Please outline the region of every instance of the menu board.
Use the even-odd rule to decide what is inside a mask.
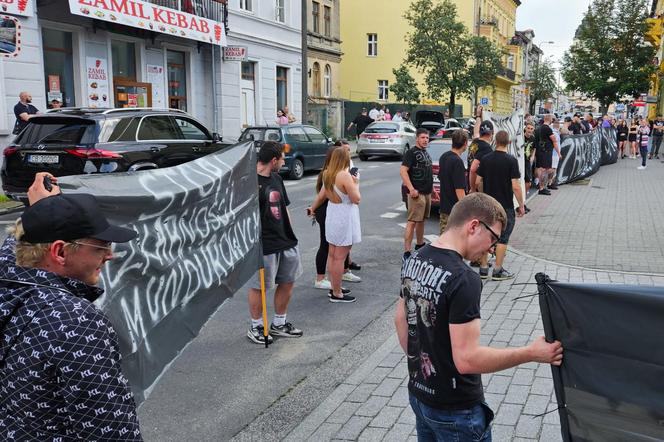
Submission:
[[[103,58],[95,57],[86,57],[87,99],[88,107],[95,108],[104,107],[110,107],[110,101],[108,69],[107,60]]]
[[[166,108],[165,85],[165,72],[163,66],[147,64],[147,82],[151,83],[152,87],[152,107],[157,108]]]

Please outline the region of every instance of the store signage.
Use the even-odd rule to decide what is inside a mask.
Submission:
[[[157,108],[166,108],[165,97],[165,71],[163,66],[147,64],[147,82],[152,83],[152,107]]]
[[[248,52],[247,47],[243,46],[226,46],[223,50],[223,59],[226,61],[247,61],[248,57]]]
[[[36,0],[0,0],[0,12],[24,16],[34,16],[34,4]]]
[[[110,107],[109,84],[108,67],[106,58],[90,57],[86,57],[87,87],[87,95],[88,106],[92,108],[106,107]]]
[[[74,14],[133,27],[204,42],[222,46],[226,46],[226,37],[223,23],[140,0],[69,0],[70,12]]]
[[[21,29],[19,21],[14,17],[7,15],[0,15],[0,56],[5,57],[15,57],[19,55],[21,44]]]

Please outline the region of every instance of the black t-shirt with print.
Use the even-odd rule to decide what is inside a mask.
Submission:
[[[355,133],[359,136],[362,132],[363,133],[367,126],[373,122],[373,120],[369,116],[360,114],[353,121],[357,128]]]
[[[455,153],[451,151],[447,151],[440,156],[439,163],[439,171],[438,176],[440,184],[440,211],[446,214],[450,214],[453,206],[458,202],[458,198],[456,194],[456,189],[462,189],[466,192],[466,170],[462,159]]]
[[[283,181],[279,174],[273,172],[270,177],[265,177],[258,174],[259,194],[259,204],[261,215],[261,225],[263,254],[267,255],[279,252],[296,246],[298,242],[291,226],[289,217],[287,211],[287,206],[290,204]]]
[[[484,156],[494,151],[489,143],[483,140],[478,138],[478,139],[473,140],[468,149],[468,167],[472,166],[472,161],[476,159],[481,162],[483,156]]]
[[[661,138],[664,134],[664,121],[660,120],[656,120],[653,124],[652,129],[653,129],[652,133],[654,138]]]
[[[419,193],[426,194],[430,194],[433,189],[433,176],[432,161],[430,156],[426,149],[421,149],[417,147],[413,147],[406,152],[403,157],[402,165],[408,167],[408,174],[413,186]]]
[[[513,196],[512,179],[516,179],[520,178],[520,173],[517,159],[513,156],[505,152],[498,150],[484,157],[476,173],[483,179],[483,192],[493,197],[502,205],[505,210],[514,209]]]
[[[537,140],[536,149],[541,151],[548,152],[553,151],[553,142],[550,137],[553,135],[553,129],[548,125],[544,124],[540,126],[537,132]]]
[[[583,131],[581,123],[572,122],[569,126],[568,130],[569,128],[570,133],[575,134],[575,135],[582,134]]]
[[[409,390],[418,400],[433,408],[452,410],[469,409],[484,400],[481,378],[479,374],[460,374],[454,364],[449,329],[449,324],[464,324],[480,317],[480,299],[482,287],[480,277],[464,263],[461,256],[455,251],[427,245],[415,252],[403,265],[401,277],[401,296],[405,302],[408,331],[408,352]]]

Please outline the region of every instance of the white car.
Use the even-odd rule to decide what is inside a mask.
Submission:
[[[396,156],[403,157],[403,154],[411,147],[415,146],[416,134],[416,128],[409,122],[380,121],[371,123],[359,137],[357,148],[357,153],[361,161],[365,161],[371,156]]]

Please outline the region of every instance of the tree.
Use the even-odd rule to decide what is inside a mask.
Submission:
[[[543,60],[532,69],[530,93],[531,97],[529,113],[535,114],[535,105],[537,100],[543,100],[551,97],[557,91],[557,85],[555,77],[555,70],[550,60]]]
[[[618,101],[624,94],[636,95],[648,89],[648,79],[653,71],[652,60],[655,54],[655,49],[647,45],[645,41],[647,11],[646,0],[594,0],[577,29],[574,42],[563,58],[563,77],[569,89],[579,91],[599,101],[604,110],[612,103]]]
[[[397,69],[393,69],[392,71],[396,81],[388,88],[394,95],[397,101],[406,104],[418,103],[420,100],[420,92],[417,83],[410,74],[407,67],[403,64]]]
[[[407,36],[408,48],[405,63],[423,73],[428,97],[440,101],[449,98],[449,113],[453,116],[457,97],[468,96],[477,88],[490,85],[502,68],[500,51],[487,39],[470,35],[463,23],[457,21],[457,8],[450,0],[415,0],[404,15],[412,30]]]

